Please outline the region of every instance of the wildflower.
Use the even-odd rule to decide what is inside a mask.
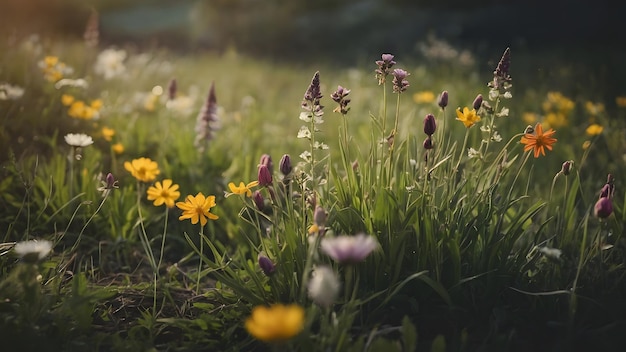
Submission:
[[[115,134],[115,130],[107,127],[103,127],[101,131],[104,139],[110,142]]]
[[[438,97],[437,102],[438,106],[440,106],[443,110],[448,104],[449,96],[448,91],[446,91],[444,90]]]
[[[165,105],[167,109],[175,113],[180,116],[187,116],[192,113],[194,108],[193,105],[195,103],[195,99],[189,96],[183,95],[178,95],[173,99],[167,101]],[[151,97],[155,97],[149,102],[151,106],[152,111],[154,111],[154,106],[158,100],[158,97],[151,95]],[[213,128],[217,128],[217,119],[214,123]]]
[[[76,147],[85,147],[93,144],[93,140],[92,137],[82,133],[76,134],[68,133],[70,134],[65,135],[64,138],[66,143],[71,146]]]
[[[253,192],[252,198],[258,210],[262,212],[265,210],[265,201],[261,192],[257,190]]]
[[[378,84],[380,85],[384,83],[386,79],[390,72],[391,67],[392,67],[397,63],[393,60],[395,55],[387,54],[382,54],[381,59],[383,60],[378,60],[375,62],[378,67],[375,71],[376,75],[375,75],[378,80]]]
[[[582,147],[583,150],[587,150],[591,145],[591,141],[587,140],[588,141],[583,142]]]
[[[309,281],[308,288],[308,295],[317,305],[324,307],[330,307],[334,302],[340,290],[340,282],[333,270],[327,266],[319,266],[313,271],[311,280]]]
[[[14,100],[18,99],[22,97],[24,93],[24,89],[23,88],[6,83],[0,83],[0,100]]]
[[[323,96],[321,93],[319,71],[316,71],[314,75],[309,86],[305,92],[301,106],[305,111],[301,114],[300,118],[307,122],[311,122],[311,118],[314,123],[318,124],[323,123],[322,117],[323,115],[323,107],[320,103],[320,101]]]
[[[259,163],[259,167],[261,165],[266,165],[270,173],[273,173],[273,163],[270,155],[268,154],[263,154],[260,159]]]
[[[88,19],[83,36],[85,43],[88,47],[97,47],[99,40],[99,17],[98,12],[94,9],[92,9],[91,13]]]
[[[153,161],[149,158],[141,157],[142,158],[135,159],[130,162],[126,161],[124,164],[124,168],[131,173],[133,177],[140,181],[147,182],[153,181],[160,172],[157,162]]]
[[[533,124],[536,123],[537,119],[537,115],[534,113],[528,112],[526,112],[522,114],[522,119],[525,123],[529,124]]]
[[[117,181],[112,173],[108,173],[105,177],[101,182],[101,186],[97,188],[97,191],[102,192],[103,196],[107,194],[109,192],[114,189],[119,188],[118,181]]]
[[[435,100],[435,96],[433,92],[429,91],[421,91],[414,94],[413,93],[413,98],[414,102],[419,104],[422,103],[431,103]]]
[[[429,136],[433,135],[435,133],[436,127],[436,121],[434,115],[430,114],[427,114],[424,119],[424,133]]]
[[[50,82],[57,82],[65,76],[70,74],[73,72],[73,68],[69,67],[64,63],[60,61],[58,57],[54,56],[47,56],[37,64],[41,69],[44,75],[44,78]]]
[[[270,186],[272,183],[272,175],[267,165],[266,164],[262,164],[258,166],[258,184],[263,187]]]
[[[123,153],[125,149],[122,143],[116,143],[111,146],[111,147],[114,153],[119,155]]]
[[[477,122],[481,120],[480,116],[476,115],[476,110],[474,109],[470,111],[467,107],[464,107],[463,111],[461,111],[459,107],[456,112],[457,113],[457,117],[456,119],[460,121],[464,124],[466,128],[470,128],[471,127]]]
[[[593,116],[596,116],[600,114],[605,111],[605,107],[604,104],[600,103],[594,103],[588,100],[585,104],[585,108],[588,113]]]
[[[34,263],[43,259],[51,252],[52,248],[52,242],[45,240],[37,241],[39,240],[30,240],[28,241],[18,242],[13,249],[18,256],[23,260],[30,263]]]
[[[123,74],[127,70],[124,64],[127,54],[125,50],[105,49],[98,56],[94,68],[95,73],[103,76],[107,80],[114,78]]]
[[[586,128],[586,133],[591,136],[600,135],[603,131],[603,126],[602,126],[598,124],[593,124]]]
[[[346,97],[351,91],[339,85],[336,91],[331,94],[331,99],[337,103],[338,103],[338,107],[333,110],[334,112],[338,112],[342,114],[342,115],[346,115],[350,109],[347,105],[352,101]]]
[[[218,109],[214,83],[212,83],[208,96],[200,112],[197,117],[195,130],[196,132],[196,138],[194,144],[199,152],[203,152],[207,142],[213,138],[214,132],[216,130],[219,119],[217,113]]]
[[[541,247],[538,251],[548,258],[559,261],[562,254],[562,252],[560,249],[554,248],[545,247]]]
[[[574,162],[571,160],[567,160],[569,161],[566,161],[562,164],[561,173],[566,176],[570,174]]]
[[[178,191],[179,185],[173,183],[171,179],[164,179],[162,183],[158,181],[152,186],[147,189],[147,199],[153,201],[154,206],[159,206],[165,204],[169,208],[173,208],[175,204],[174,202],[180,197],[180,192]]]
[[[63,94],[61,97],[61,103],[65,106],[71,106],[71,105],[75,100],[74,96],[67,94]]]
[[[274,273],[275,269],[275,266],[273,262],[263,253],[259,253],[257,257],[258,263],[263,273],[267,276],[269,276]]]
[[[424,140],[423,144],[423,148],[427,150],[433,149],[434,146],[432,140],[431,136],[429,136]]]
[[[328,214],[327,213],[325,209],[321,206],[317,205],[314,212],[313,219],[314,224],[320,229],[323,229],[325,226]]]
[[[616,104],[617,106],[622,108],[626,107],[626,96],[618,96],[620,97],[616,97]]]
[[[534,157],[538,158],[540,153],[545,156],[545,152],[544,147],[548,149],[548,150],[552,150],[552,145],[558,140],[551,137],[556,131],[550,129],[544,133],[541,123],[537,123],[534,129],[534,133],[527,133],[521,138],[520,142],[525,145],[524,148],[524,152],[534,150]]]
[[[406,91],[406,89],[410,86],[408,80],[406,80],[406,76],[411,75],[406,71],[402,69],[394,69],[393,74],[394,78],[392,82],[393,84],[393,91],[399,93]]]
[[[469,158],[473,158],[480,157],[480,152],[477,150],[471,147],[469,148],[468,149],[468,156]]]
[[[291,162],[290,156],[288,154],[284,154],[281,158],[279,164],[279,169],[281,173],[285,176],[287,176],[292,172],[293,168]]]
[[[269,307],[263,306],[257,306],[253,308],[251,316],[247,318],[244,325],[249,334],[259,340],[267,342],[278,342],[285,341],[295,336],[301,332],[304,326],[304,308],[294,304],[289,305],[275,304]]]
[[[349,264],[361,262],[374,250],[378,247],[378,243],[375,237],[361,233],[353,236],[340,236],[332,238],[323,238],[320,245],[322,251],[336,261],[342,264]]]
[[[480,109],[481,105],[482,107],[483,98],[481,94],[478,94],[474,100],[473,103],[473,109],[476,110]]]
[[[503,93],[507,91],[511,86],[510,81],[511,83],[512,79],[509,73],[511,60],[510,48],[506,48],[493,74],[494,76],[493,80],[489,82],[489,86],[492,90],[492,92],[499,93]],[[490,98],[492,98],[490,93]]]
[[[192,224],[196,224],[200,221],[201,226],[205,226],[208,221],[207,219],[216,220],[220,217],[210,212],[211,207],[216,206],[215,197],[211,195],[206,197],[200,192],[196,196],[188,195],[184,202],[177,202],[176,205],[179,209],[183,210],[183,214],[178,219],[182,221],[190,218]]]
[[[608,197],[600,197],[594,206],[594,215],[599,218],[603,219],[609,217],[613,211],[612,200]]]
[[[83,78],[75,79],[64,78],[57,81],[54,86],[56,89],[60,89],[67,86],[77,88],[81,88],[85,89],[89,86],[88,82],[84,79]]]
[[[244,184],[244,182],[240,182],[239,186],[237,186],[232,182],[229,183],[228,186],[231,192],[230,193],[226,193],[226,197],[227,197],[234,194],[240,195],[244,195],[244,194],[248,197],[252,197],[252,193],[251,188],[256,186],[259,185],[259,181],[253,181],[247,184]]]
[[[168,100],[170,100],[170,101],[175,99],[177,95],[177,83],[176,79],[171,79],[168,85]]]

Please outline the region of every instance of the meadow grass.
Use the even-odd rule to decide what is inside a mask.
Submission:
[[[145,52],[127,48],[97,48],[78,42],[25,38],[3,43],[0,65],[0,161],[3,167],[0,182],[0,308],[1,334],[25,350],[206,350],[397,351],[554,350],[586,348],[613,350],[625,339],[615,333],[625,325],[624,186],[624,97],[599,98],[564,94],[551,80],[532,82],[528,72],[517,71],[515,54],[492,58],[494,73],[482,74],[477,64],[427,63],[384,54],[352,69],[329,63],[314,65],[280,64],[244,57],[236,53],[179,55],[161,49]],[[83,144],[67,137],[71,133],[92,137]],[[516,87],[517,74],[533,86]]]

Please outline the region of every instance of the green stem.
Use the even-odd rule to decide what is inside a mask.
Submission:
[[[202,266],[203,256],[204,230],[204,226],[201,225],[200,230],[200,252],[199,259],[197,276],[196,287],[196,294],[199,295],[200,281]]]

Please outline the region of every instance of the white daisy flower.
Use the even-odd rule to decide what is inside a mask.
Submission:
[[[78,147],[85,147],[90,145],[94,143],[92,137],[82,133],[74,134],[71,133],[66,135],[65,134],[64,138],[67,144],[71,146]]]

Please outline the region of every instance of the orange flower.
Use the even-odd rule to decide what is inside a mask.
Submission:
[[[550,129],[544,133],[541,124],[537,123],[534,130],[534,133],[527,133],[521,138],[520,142],[525,145],[524,148],[524,152],[534,150],[534,157],[538,158],[540,153],[545,156],[545,152],[544,147],[548,149],[548,150],[552,150],[552,145],[558,140],[551,137],[556,131]]]

